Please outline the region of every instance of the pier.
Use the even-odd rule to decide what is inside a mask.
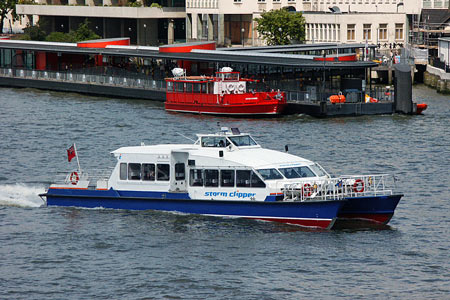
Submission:
[[[270,54],[259,49],[249,50],[230,49],[234,51],[215,49],[214,42],[182,44],[158,47],[127,46],[123,44],[123,39],[109,39],[75,44],[13,41],[0,41],[0,86],[23,88],[24,87],[67,92],[83,93],[92,95],[165,101],[165,80],[173,67],[183,67],[189,75],[211,75],[221,67],[228,66],[241,73],[245,77],[258,80],[257,84],[249,84],[249,89],[264,90],[281,90],[286,92],[289,104],[284,113],[289,114],[306,114],[319,117],[350,115],[390,114],[396,111],[394,103],[395,89],[388,90],[371,85],[371,69],[378,65],[370,60],[358,60],[355,52],[360,52],[364,45],[337,45],[333,44],[313,45],[301,45],[278,47],[278,52],[270,48]],[[339,94],[346,97],[345,103],[330,103],[329,98]],[[375,99],[371,104],[367,99]]]

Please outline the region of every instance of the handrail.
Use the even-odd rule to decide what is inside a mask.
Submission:
[[[339,200],[351,197],[365,197],[387,195],[392,195],[395,188],[395,177],[388,174],[383,174],[379,175],[344,175],[336,178],[322,179],[317,180],[312,178],[301,179],[297,182],[291,184],[287,184],[281,189],[284,195],[283,201],[316,201]]]

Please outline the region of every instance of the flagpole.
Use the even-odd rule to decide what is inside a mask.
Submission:
[[[78,167],[79,172],[82,173],[82,171],[80,166],[77,150],[75,142],[73,145],[74,145],[74,148],[77,161]]]

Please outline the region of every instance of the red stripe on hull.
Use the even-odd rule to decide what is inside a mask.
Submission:
[[[325,229],[330,229],[333,225],[335,221],[335,219],[331,219],[329,220],[325,219],[321,220],[299,219],[290,219],[268,218],[251,218],[247,217],[245,218],[251,219],[268,221],[293,225],[301,226],[305,227],[309,227]]]
[[[239,115],[253,115],[280,114],[286,105],[285,103],[266,104],[244,105],[228,105],[224,106],[220,105],[195,105],[175,103],[165,103],[165,109],[169,111],[184,112],[195,113],[216,114]]]
[[[338,219],[342,219],[349,220],[353,219],[356,220],[372,222],[382,224],[387,224],[390,220],[392,218],[393,214],[372,214],[356,213],[354,214],[340,214],[338,215]]]

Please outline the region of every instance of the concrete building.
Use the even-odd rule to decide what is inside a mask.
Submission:
[[[46,25],[48,31],[56,31],[67,32],[74,29],[87,18],[90,23],[91,29],[104,38],[123,37],[129,37],[132,44],[152,45],[172,43],[176,41],[185,41],[185,4],[183,0],[159,1],[163,4],[162,8],[147,6],[158,1],[137,1],[143,6],[137,7],[126,6],[130,4],[127,0],[37,0],[37,5],[16,5],[17,14],[23,15],[38,16]]]

